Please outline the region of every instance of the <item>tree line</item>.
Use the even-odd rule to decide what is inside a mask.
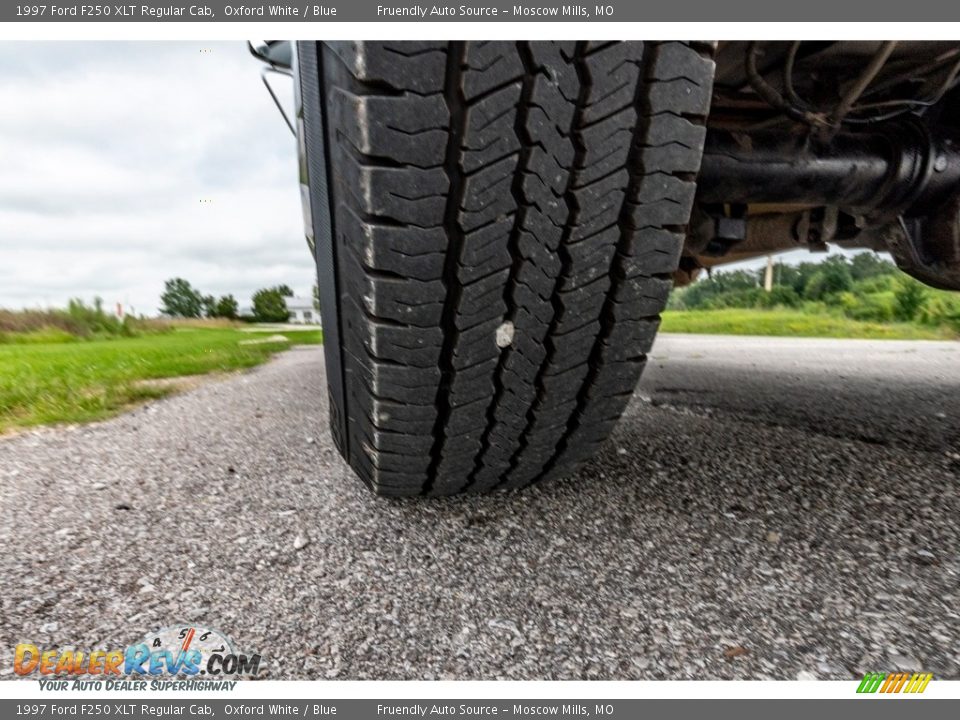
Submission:
[[[234,295],[229,294],[218,297],[204,294],[184,278],[173,278],[165,281],[165,289],[161,296],[161,313],[170,317],[187,318],[221,318],[234,320],[240,318],[239,305]],[[288,285],[282,284],[277,286],[259,289],[252,295],[252,319],[258,322],[285,322],[290,318],[285,298],[294,297],[293,291]],[[315,286],[314,291],[314,305],[319,311],[318,294]]]
[[[779,263],[773,269],[773,287],[769,293],[763,288],[765,268],[747,270],[717,271],[671,294],[669,308],[677,310],[695,310],[733,308],[789,308],[817,312],[837,312],[853,319],[878,322],[917,322],[933,325],[945,325],[960,331],[960,294],[931,289],[901,271],[890,261],[870,251],[851,256],[832,255],[819,262],[805,262],[794,265]]]

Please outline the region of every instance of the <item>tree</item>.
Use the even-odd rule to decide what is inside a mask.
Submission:
[[[288,295],[285,291],[290,289],[286,286],[282,286],[258,290],[252,297],[253,313],[254,319],[260,322],[286,322],[290,316],[286,304],[285,297],[293,296],[291,291]]]
[[[716,291],[722,293],[737,290],[745,290],[758,287],[762,285],[762,273],[759,274],[755,271],[741,270],[724,270],[726,271],[714,273],[710,276],[709,281],[716,289]]]
[[[188,281],[182,278],[173,278],[165,282],[165,289],[161,297],[161,312],[166,315],[174,317],[195,318],[201,317],[204,307],[204,299],[198,291],[192,287]]]
[[[866,251],[854,255],[851,260],[850,267],[852,276],[855,281],[883,275],[895,274],[898,270],[894,264],[871,251]]]
[[[313,305],[314,309],[319,312],[321,309],[319,294],[319,289],[317,284],[314,284],[312,289]]]
[[[853,287],[853,280],[847,258],[838,255],[826,258],[819,266],[818,270],[809,278],[804,287],[804,295],[806,299],[815,300],[821,300],[828,296],[851,291]]]
[[[237,319],[239,312],[239,306],[237,301],[232,294],[228,294],[219,298],[216,303],[214,310],[214,317],[230,319]]]
[[[204,317],[211,318],[217,317],[216,312],[216,301],[215,297],[211,295],[203,296],[201,300],[203,308],[203,313]]]
[[[775,284],[779,286],[789,287],[793,289],[798,295],[802,295],[807,281],[809,277],[816,271],[809,268],[817,268],[817,265],[807,262],[800,263],[796,265],[778,263],[778,264],[775,273]]]
[[[281,284],[274,289],[284,297],[293,297],[294,293],[292,289],[286,284]]]
[[[895,307],[894,312],[897,319],[903,321],[910,321],[917,318],[927,299],[927,291],[921,283],[910,277],[905,276],[900,281],[894,292]]]

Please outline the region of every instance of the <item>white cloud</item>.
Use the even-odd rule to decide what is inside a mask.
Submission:
[[[0,47],[0,94],[4,108],[0,115],[0,307],[62,305],[71,297],[101,296],[106,303],[124,302],[140,312],[154,313],[165,278],[182,275],[208,294],[234,293],[243,304],[258,287],[284,282],[305,295],[313,281],[313,267],[303,238],[294,142],[260,82],[258,64],[240,43],[7,43]]]

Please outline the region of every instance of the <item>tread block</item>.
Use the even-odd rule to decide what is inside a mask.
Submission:
[[[398,42],[341,41],[326,43],[356,80],[369,85],[371,92],[385,85],[394,91],[408,91],[422,94],[437,93],[443,90],[444,69],[446,65],[447,43],[431,41]]]
[[[338,128],[339,138],[347,140],[356,151],[372,157],[389,157],[392,162],[424,167],[436,166],[442,164],[449,125],[449,112],[441,96],[417,97],[359,96],[342,89],[335,89],[330,98],[330,121]]]
[[[424,227],[441,227],[444,221],[445,199],[449,186],[448,178],[441,168],[424,169],[416,168],[396,168],[364,165],[341,154],[343,182],[351,187],[360,210],[370,215],[383,216],[399,223]]]

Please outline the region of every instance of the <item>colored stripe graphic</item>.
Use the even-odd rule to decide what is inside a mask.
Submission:
[[[905,692],[916,693],[923,693],[932,678],[932,674],[928,673],[926,674],[917,674],[914,676],[917,680],[911,680],[911,684]]]
[[[903,693],[916,694],[923,693],[932,678],[932,674],[928,673],[866,673],[856,691],[858,693],[870,694],[874,693],[889,694]]]
[[[857,690],[858,693],[876,693],[885,676],[881,673],[866,673],[860,685]]]

